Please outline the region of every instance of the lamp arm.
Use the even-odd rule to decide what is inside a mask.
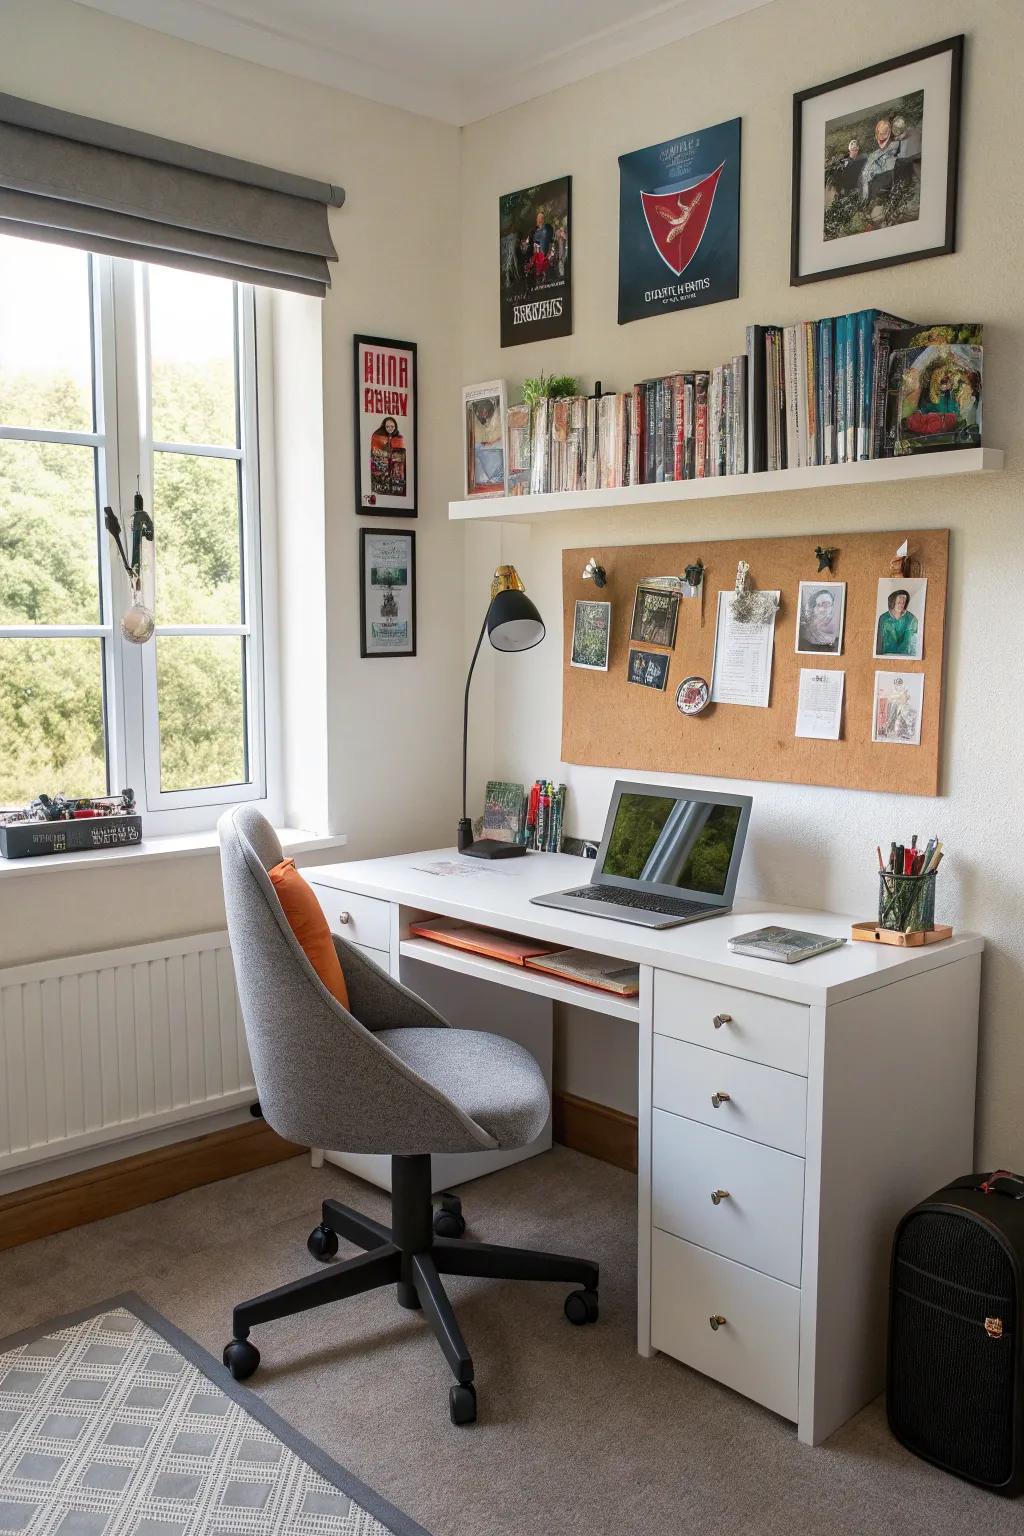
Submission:
[[[470,687],[475,666],[486,629],[488,615],[490,611],[490,605],[488,605],[469,667],[465,688],[464,705],[462,768],[462,818],[464,822],[467,818],[467,770],[469,705]]]

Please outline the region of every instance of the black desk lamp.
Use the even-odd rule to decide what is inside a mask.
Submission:
[[[465,688],[462,772],[462,817],[458,826],[458,849],[460,853],[481,858],[505,858],[523,855],[527,851],[524,846],[486,838],[473,842],[472,821],[467,817],[467,762],[469,697],[471,680],[485,631],[494,649],[506,652],[525,651],[539,644],[545,636],[545,626],[535,606],[526,595],[524,586],[514,567],[506,564],[496,569],[491,585],[491,596],[470,665]]]

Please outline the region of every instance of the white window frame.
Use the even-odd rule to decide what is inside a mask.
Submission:
[[[113,793],[131,784],[144,817],[144,834],[181,833],[209,829],[225,806],[254,800],[275,820],[277,807],[268,787],[266,713],[268,654],[261,545],[266,532],[261,515],[256,301],[253,288],[236,284],[239,446],[234,448],[154,442],[150,430],[148,267],[124,259],[91,256],[95,431],[77,432],[0,426],[0,438],[90,446],[96,454],[97,530],[100,618],[96,624],[48,625],[0,625],[0,638],[89,638],[100,641],[108,786]],[[153,508],[153,451],[174,451],[228,459],[240,464],[242,602],[241,623],[216,626],[158,624],[155,638],[141,647],[124,640],[118,623],[131,598],[127,575],[111,557],[111,542],[102,523],[102,506],[111,504],[123,524],[130,523],[131,498],[138,483],[147,507],[154,510],[156,547],[160,538],[159,508]],[[245,640],[245,699],[247,782],[170,792],[161,791],[155,643],[159,635],[229,635]]]

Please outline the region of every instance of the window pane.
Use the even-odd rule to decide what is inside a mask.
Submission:
[[[92,351],[89,258],[86,253],[36,241],[0,236],[0,424],[68,431],[93,431]]]
[[[230,281],[154,265],[149,267],[151,373],[152,377],[152,437],[158,441],[223,446],[237,446],[234,285]]]
[[[162,624],[228,624],[242,621],[241,581],[239,468],[237,460],[176,453],[154,454],[154,504],[157,619]]]
[[[248,782],[246,727],[244,639],[232,636],[158,636],[156,657],[160,744],[161,790],[165,792]]]
[[[0,439],[0,624],[42,623],[59,624],[96,623],[100,619],[95,471],[95,449],[81,446]]]
[[[41,792],[73,796],[107,793],[103,722],[102,641],[89,639],[0,639],[0,805],[26,804]]]

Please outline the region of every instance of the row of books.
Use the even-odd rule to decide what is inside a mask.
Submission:
[[[481,834],[486,838],[522,845],[533,850],[559,852],[561,847],[567,786],[537,779],[528,794],[522,784],[505,781],[487,781]]]
[[[507,493],[513,495],[600,489],[875,459],[938,448],[977,446],[981,439],[982,326],[958,323],[920,327],[876,308],[786,326],[754,324],[746,329],[746,353],[710,370],[682,371],[642,381],[626,392],[541,400],[536,406],[514,405],[507,411]]]
[[[747,466],[747,357],[737,356],[712,369],[676,373],[639,382],[628,392],[541,400],[533,409],[524,404],[510,406],[507,413],[507,494],[518,495],[610,488],[746,472]]]

